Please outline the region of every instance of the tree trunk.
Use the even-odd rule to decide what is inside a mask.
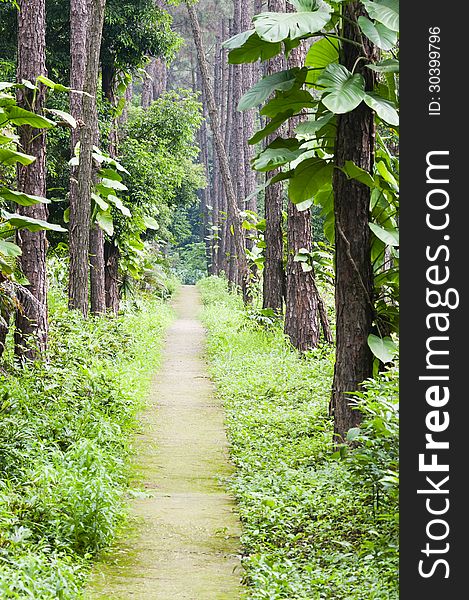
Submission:
[[[206,96],[212,134],[218,158],[226,192],[232,230],[232,237],[236,254],[236,262],[244,300],[249,302],[249,291],[248,287],[249,277],[245,248],[245,242],[242,227],[242,222],[233,185],[228,161],[220,129],[218,112],[209,76],[208,68],[203,48],[199,22],[194,7],[188,2],[186,5],[190,20],[197,52],[202,80]]]
[[[29,283],[28,288],[30,295],[21,298],[21,307],[16,314],[15,353],[20,358],[33,360],[38,359],[46,352],[48,331],[46,259],[47,241],[45,231],[31,232],[22,229],[17,235],[17,242],[23,251],[18,263]],[[46,75],[45,52],[46,48],[45,35],[45,0],[20,0],[18,18],[18,64],[17,75],[18,81],[28,80],[34,83],[39,75]],[[21,126],[19,130],[21,151],[36,157],[35,162],[28,166],[19,165],[17,170],[18,190],[30,194],[44,197],[46,193],[46,138],[44,130],[39,131],[27,126]],[[35,97],[30,89],[18,90],[17,96],[18,106],[41,113],[44,104],[45,92],[41,84]],[[43,203],[28,207],[19,207],[17,212],[28,217],[46,220],[49,212]]]
[[[292,343],[298,350],[305,351],[316,347],[319,342],[319,318],[318,295],[314,274],[314,270],[304,271],[301,263],[294,260],[296,255],[301,248],[312,251],[312,235],[311,214],[310,210],[299,211],[293,203],[289,201],[288,206],[287,246],[287,286],[286,303],[285,334],[289,336]],[[303,66],[306,54],[306,48],[304,42],[290,52],[287,63],[290,68]],[[295,127],[303,117],[298,117],[289,120],[289,135],[293,138]],[[287,12],[292,12],[293,8],[287,2]]]
[[[265,211],[266,227],[264,236],[266,245],[263,278],[263,308],[274,310],[276,314],[283,314],[283,303],[286,293],[286,284],[284,264],[283,219],[283,182],[278,182],[267,187],[265,193]],[[285,69],[285,58],[280,54],[268,61],[266,65],[266,75],[270,75]],[[269,0],[268,10],[272,12],[286,12],[286,0]],[[277,174],[279,169],[265,174],[267,179]],[[275,135],[267,137],[266,144],[270,143],[277,137]]]
[[[156,60],[154,57],[150,62],[145,69],[145,78],[142,85],[141,104],[142,108],[147,109],[149,108],[154,98],[153,96],[154,90],[154,80],[156,69]]]
[[[119,309],[120,300],[119,295],[119,248],[112,242],[106,241],[104,246],[105,268],[105,295],[106,307],[108,311],[117,316]]]
[[[357,425],[360,421],[360,412],[351,409],[346,393],[359,389],[360,384],[372,375],[372,355],[366,341],[371,331],[373,316],[373,278],[370,254],[370,237],[369,222],[370,188],[353,179],[348,179],[340,169],[335,169],[333,178],[335,223],[336,271],[336,357],[331,406],[334,417],[334,430],[336,435],[344,437],[349,428]],[[335,150],[336,165],[341,167],[348,159],[367,172],[372,172],[375,134],[373,112],[363,103],[352,112],[338,116]],[[360,42],[371,60],[376,51],[371,43],[360,35],[357,20],[363,12],[360,2],[353,1],[344,7],[344,26],[343,37]],[[347,68],[363,75],[368,90],[373,88],[373,73],[365,67],[368,61],[357,61],[364,51],[351,44],[344,43],[341,61]]]
[[[89,301],[89,247],[91,204],[91,197],[93,174],[92,147],[95,142],[97,127],[97,113],[96,100],[100,53],[104,16],[105,0],[95,0],[90,3],[86,49],[87,57],[83,88],[85,92],[82,103],[83,126],[80,133],[80,158],[77,176],[78,180],[78,195],[77,202],[70,205],[70,270],[69,293],[69,307],[81,311],[84,316],[88,315]]]

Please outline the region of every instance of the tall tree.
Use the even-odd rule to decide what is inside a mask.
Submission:
[[[22,250],[22,255],[19,262],[22,270],[29,283],[28,287],[30,294],[22,299],[22,308],[16,312],[15,352],[20,358],[35,359],[45,352],[47,346],[48,324],[47,316],[46,235],[44,231],[32,232],[23,229],[18,234],[17,241]],[[45,53],[46,49],[46,41],[45,0],[19,0],[18,25],[18,58],[17,77],[19,82],[26,80],[34,83],[39,75],[46,75]],[[46,193],[46,140],[44,130],[38,131],[26,125],[19,128],[20,144],[22,151],[36,157],[35,162],[28,166],[18,165],[17,175],[18,181],[18,189],[26,193],[44,197]],[[40,113],[44,107],[45,88],[41,84],[36,92],[26,88],[18,90],[18,106]],[[43,220],[47,220],[47,209],[43,203],[28,207],[19,207],[17,211],[25,216]]]
[[[105,0],[90,0],[86,45],[86,64],[83,82],[82,115],[82,126],[80,132],[80,140],[79,163],[77,172],[78,190],[76,202],[70,204],[70,266],[69,289],[69,308],[78,309],[86,316],[89,308],[89,251],[91,216],[91,197],[93,178],[93,168],[92,149],[96,139],[97,123],[97,108],[96,101],[100,51],[104,18]]]
[[[285,331],[296,348],[303,351],[316,347],[319,341],[319,313],[317,288],[315,284],[313,268],[305,271],[301,262],[295,261],[295,257],[301,248],[312,251],[312,234],[311,213],[309,209],[302,211],[298,210],[296,205],[289,201],[288,206],[287,245],[287,270],[286,275],[287,281]],[[305,63],[306,49],[304,42],[290,52],[287,62],[289,68],[300,67]],[[296,125],[305,117],[300,116],[289,120],[289,136],[293,138]],[[293,6],[287,1],[287,12],[294,12]]]
[[[237,269],[244,300],[249,301],[249,273],[246,256],[245,240],[242,227],[242,223],[236,195],[232,180],[227,156],[220,128],[218,110],[216,105],[203,46],[199,22],[194,8],[191,3],[187,1],[186,5],[190,20],[197,52],[201,77],[206,97],[211,129],[226,193],[229,215],[228,221],[230,225]]]
[[[371,330],[373,317],[373,277],[370,253],[370,231],[369,226],[370,188],[354,179],[348,179],[340,168],[335,168],[333,179],[335,223],[336,273],[336,358],[331,406],[334,416],[335,433],[343,437],[349,428],[355,426],[360,421],[360,413],[350,407],[347,393],[356,390],[363,381],[372,375],[372,355],[367,342]],[[373,111],[362,102],[354,111],[338,116],[335,149],[337,167],[343,167],[346,161],[352,161],[359,167],[371,173],[373,166],[375,128]],[[365,13],[361,2],[353,1],[345,4],[342,35],[344,40],[341,53],[341,63],[351,71],[363,74],[367,90],[372,90],[374,82],[373,71],[365,67],[368,61],[360,60],[364,53],[369,60],[376,59],[376,49],[368,39],[361,35],[357,22],[359,17]]]
[[[283,303],[286,292],[286,285],[284,263],[283,218],[283,182],[278,182],[267,187],[265,193],[265,212],[266,226],[264,235],[266,244],[263,277],[263,307],[274,310],[278,315],[283,313]],[[266,63],[265,74],[269,75],[281,71],[285,68],[285,62],[283,54],[279,54]],[[271,12],[286,12],[286,0],[269,0],[267,9]],[[277,170],[266,174],[266,179],[270,178],[280,171]],[[278,136],[272,135],[267,138],[267,144],[271,143]]]

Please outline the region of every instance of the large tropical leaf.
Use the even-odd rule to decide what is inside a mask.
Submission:
[[[312,45],[306,56],[305,65],[311,69],[308,73],[306,81],[309,84],[315,84],[323,71],[330,63],[338,63],[339,59],[339,41],[333,38],[322,38]]]
[[[399,73],[399,60],[395,59],[386,59],[378,63],[365,65],[370,69],[380,73]]]
[[[370,334],[368,338],[368,345],[373,354],[383,363],[388,363],[392,361],[397,352],[397,346],[390,337],[381,338],[372,334]]]
[[[65,229],[58,225],[41,220],[28,217],[14,213],[10,213],[2,209],[0,214],[3,219],[8,222],[14,227],[21,229],[26,229],[30,231],[35,231],[46,230],[62,232],[66,231]]]
[[[129,209],[123,204],[121,199],[113,194],[109,194],[111,195],[107,196],[107,200],[111,202],[123,215],[127,217],[131,217],[132,215]]]
[[[336,64],[330,64],[324,71],[317,83],[325,88],[323,95],[321,99],[324,105],[332,112],[336,114],[341,114],[349,112],[355,109],[365,98],[365,84],[362,74],[352,74],[347,68],[342,65]]]
[[[398,37],[397,32],[392,30],[380,23],[374,23],[365,17],[362,16],[358,18],[359,25],[362,31],[373,43],[381,49],[387,51],[392,49],[396,45]]]
[[[330,13],[324,8],[311,12],[289,13],[290,14],[268,12],[257,15],[253,19],[256,32],[260,38],[268,42],[279,42],[288,39],[294,39],[306,36],[311,36],[321,30],[330,21]]]
[[[371,18],[381,23],[393,31],[398,32],[399,30],[399,0],[377,0],[373,1],[367,0],[361,0]]]
[[[46,109],[47,111],[48,112],[58,117],[65,123],[74,129],[78,128],[77,127],[77,122],[73,116],[67,112],[61,110],[55,109]]]
[[[264,103],[274,91],[286,91],[291,89],[295,84],[298,73],[298,69],[292,69],[278,72],[263,78],[258,82],[242,97],[238,106],[238,110],[242,111],[254,108]]]
[[[274,118],[269,121],[265,127],[254,134],[249,140],[249,144],[253,145],[259,143],[263,139],[277,130],[283,122],[285,122],[289,117],[293,116],[294,112],[291,108],[283,113],[279,114]]]
[[[96,220],[99,226],[107,235],[112,236],[114,232],[113,218],[110,212],[107,211],[103,212],[98,212],[96,216]]]
[[[378,114],[381,119],[391,125],[395,126],[399,126],[399,116],[393,103],[378,95],[370,92],[365,94],[364,99],[365,103]]]
[[[17,163],[20,163],[26,166],[34,162],[37,159],[33,156],[29,155],[16,151],[6,148],[0,148],[0,164],[9,165],[13,165]]]
[[[346,174],[349,179],[354,179],[367,186],[371,188],[376,187],[376,184],[369,172],[359,167],[352,161],[346,161],[344,166],[341,170]]]
[[[269,59],[281,52],[282,48],[281,43],[271,43],[261,39],[254,30],[241,33],[226,41],[223,46],[229,49],[229,62],[233,64],[250,63],[259,60],[264,61]]]
[[[307,200],[314,197],[317,192],[332,180],[333,168],[332,164],[320,158],[314,157],[302,162],[295,168],[294,173],[290,180],[289,189],[289,196],[292,202],[296,204]]]
[[[9,189],[5,187],[0,187],[0,197],[8,201],[14,202],[20,205],[25,206],[29,206],[41,203],[45,204],[51,202],[46,198],[42,197],[28,194],[21,192]]]
[[[0,254],[7,257],[14,258],[21,256],[22,252],[21,248],[14,243],[10,242],[0,239]]]
[[[34,113],[17,106],[9,106],[4,109],[5,115],[12,124],[19,126],[28,125],[34,128],[40,129],[53,127],[56,124],[51,120],[43,116]]]
[[[279,138],[259,154],[253,161],[253,168],[258,171],[270,171],[293,161],[303,154],[303,150],[298,148],[298,143],[295,139],[295,143],[291,144],[288,142],[293,140],[284,140]]]
[[[284,113],[290,109],[297,113],[304,108],[313,108],[316,106],[317,102],[310,93],[309,91],[305,90],[294,89],[286,92],[278,92],[275,97],[266,104],[261,110],[261,114],[272,118]]]
[[[300,139],[308,138],[313,136],[325,126],[329,123],[334,116],[334,113],[327,112],[320,117],[313,120],[304,121],[298,124],[295,130],[295,132]]]
[[[369,222],[369,227],[377,237],[388,246],[397,247],[399,246],[399,232],[397,228],[384,228],[374,223]]]

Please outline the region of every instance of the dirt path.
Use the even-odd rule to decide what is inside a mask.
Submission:
[[[200,307],[198,292],[194,286],[183,286],[174,304],[178,317],[167,333],[162,367],[154,385],[149,407],[143,416],[144,434],[139,436],[137,462],[150,497],[136,500],[133,504],[133,520],[137,525],[129,539],[120,541],[103,564],[98,566],[86,599],[188,600],[240,600],[242,589],[240,585],[241,568],[238,556],[240,526],[234,503],[216,479],[231,472],[227,457],[227,444],[223,423],[223,411],[215,397],[202,357],[205,333],[197,317]]]

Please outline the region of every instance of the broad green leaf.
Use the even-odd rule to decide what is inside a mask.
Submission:
[[[93,193],[92,192],[91,197],[96,203],[102,211],[107,211],[109,208],[109,204],[100,196],[97,194]]]
[[[5,109],[5,113],[11,123],[18,126],[28,125],[34,128],[41,129],[46,129],[55,126],[55,123],[51,120],[47,118],[16,106],[12,106]]]
[[[77,122],[73,116],[67,112],[56,109],[46,109],[47,111],[48,112],[59,117],[62,121],[66,123],[74,129],[78,128],[77,127]]]
[[[34,232],[35,231],[46,230],[62,232],[66,231],[65,229],[58,225],[41,220],[28,217],[14,213],[10,213],[2,209],[1,211],[1,215],[4,220],[9,222],[12,226],[20,229],[24,228]]]
[[[369,227],[377,237],[387,245],[390,246],[395,247],[399,246],[399,232],[395,227],[394,229],[386,228],[386,229],[374,223],[369,222]]]
[[[107,235],[111,237],[113,235],[114,231],[113,219],[110,212],[104,211],[106,212],[98,212],[96,216],[96,220],[99,226]]]
[[[265,61],[275,56],[281,52],[282,47],[280,42],[275,43],[271,43],[261,39],[253,29],[249,31],[241,33],[224,43],[225,47],[230,49],[229,56],[229,63],[233,64],[250,63],[254,62],[258,60]],[[249,33],[249,37],[245,35]],[[241,42],[241,45],[237,45]]]
[[[3,254],[3,256],[14,258],[21,256],[22,252],[21,248],[14,243],[10,242],[0,239],[0,254]]]
[[[346,436],[346,440],[347,442],[351,442],[355,441],[358,436],[360,435],[361,431],[362,430],[358,427],[354,427],[350,429],[349,429]]]
[[[333,113],[327,113],[315,120],[310,120],[299,123],[296,128],[295,131],[299,139],[306,139],[313,136],[326,125],[330,122],[334,115]]]
[[[63,215],[63,217],[64,223],[68,224],[70,221],[70,207],[67,207],[64,212]]]
[[[396,59],[387,59],[375,64],[371,64],[365,65],[370,69],[376,72],[383,73],[399,73],[399,61]]]
[[[110,179],[108,180],[122,181],[122,176],[117,172],[113,169],[105,168],[103,168],[99,170],[98,175],[103,178]]]
[[[310,272],[313,270],[313,266],[308,263],[304,262],[301,262],[301,267],[303,272]]]
[[[253,19],[255,29],[260,38],[269,42],[279,42],[288,39],[294,39],[305,36],[311,36],[321,30],[330,21],[330,13],[324,9],[312,12],[290,13],[289,14],[268,12],[257,15]]]
[[[26,166],[33,163],[37,159],[33,156],[29,155],[16,151],[5,148],[0,148],[0,164],[9,165],[13,165],[17,163],[20,163]]]
[[[392,362],[397,352],[397,346],[390,337],[381,338],[375,335],[370,334],[368,338],[368,345],[373,354],[382,362],[386,364],[387,363]]]
[[[263,139],[269,135],[275,132],[280,126],[283,123],[290,117],[295,113],[291,109],[287,111],[278,115],[274,119],[270,120],[264,128],[254,134],[249,140],[249,144],[253,145],[259,143]]]
[[[109,189],[117,190],[122,191],[127,191],[128,189],[126,186],[119,181],[113,179],[103,178],[101,182],[97,187],[103,187]]]
[[[313,204],[313,199],[308,199],[303,202],[298,203],[297,202],[296,207],[299,212],[302,212],[309,209]]]
[[[340,169],[346,174],[349,179],[354,179],[367,186],[371,188],[376,187],[376,183],[370,173],[363,169],[359,167],[352,161],[346,161],[344,166]]]
[[[365,17],[362,16],[358,18],[359,25],[363,33],[377,46],[381,49],[387,51],[392,49],[396,45],[398,37],[397,32],[391,30],[381,23],[374,23]]]
[[[378,95],[370,92],[365,94],[364,99],[365,103],[373,110],[374,110],[381,119],[390,125],[397,126],[399,125],[399,115],[393,103]]]
[[[330,63],[338,63],[339,59],[339,41],[333,38],[323,38],[312,45],[306,56],[305,63],[306,66],[312,69],[308,73],[306,81],[309,84],[315,84],[323,71]]]
[[[373,1],[367,0],[361,0],[371,18],[381,23],[393,31],[398,32],[399,30],[399,0],[377,0]]]
[[[399,186],[397,181],[393,174],[389,171],[384,161],[377,161],[376,167],[378,171],[382,177],[395,191],[399,191]]]
[[[10,82],[0,82],[0,91],[14,87],[17,84]]]
[[[42,75],[37,78],[38,83],[39,82],[40,82],[47,87],[55,91],[66,92],[70,92],[71,90],[70,88],[56,83],[47,77]]]
[[[335,64],[330,64],[323,72],[317,83],[325,88],[321,101],[329,110],[335,114],[341,114],[349,112],[355,109],[365,98],[365,86],[363,77],[360,73],[352,75],[343,65]]]
[[[254,108],[264,103],[274,91],[286,91],[291,89],[296,83],[296,77],[298,73],[298,69],[291,69],[272,74],[263,78],[258,82],[249,90],[242,97],[238,106],[238,110],[241,111]]]
[[[149,229],[155,230],[159,230],[159,225],[157,221],[153,217],[146,215],[143,218],[145,226]]]
[[[130,210],[123,204],[121,199],[118,197],[112,194],[110,194],[107,198],[123,215],[127,217],[131,217],[132,216]]]
[[[277,92],[276,97],[271,100],[261,109],[260,114],[273,118],[291,109],[296,113],[300,112],[304,108],[313,108],[316,106],[317,102],[310,93],[306,90],[293,89],[285,92]]]
[[[40,203],[46,204],[50,202],[47,198],[42,197],[28,194],[14,190],[11,190],[3,186],[0,190],[0,197],[8,201],[11,201],[23,206],[29,206],[34,205]]]
[[[0,93],[0,108],[3,107],[11,106],[16,105],[16,100],[13,95],[8,94]],[[1,115],[3,111],[0,111]],[[2,121],[3,123],[3,118]]]
[[[253,160],[253,168],[258,171],[271,171],[278,167],[295,160],[304,152],[299,149],[291,149],[287,147],[268,147]]]
[[[332,180],[333,168],[332,164],[319,158],[311,158],[299,164],[295,169],[289,185],[289,197],[294,204],[298,204],[314,197],[317,192]]]

